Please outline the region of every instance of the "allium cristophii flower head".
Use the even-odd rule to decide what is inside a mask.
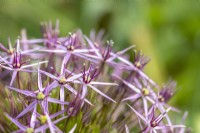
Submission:
[[[139,50],[137,54],[135,50],[134,53],[134,64],[138,69],[142,69],[146,66],[145,65],[151,60],[140,52],[142,51],[140,51]]]
[[[58,42],[59,32],[59,21],[57,21],[55,27],[53,27],[51,20],[48,24],[48,22],[42,22],[41,25],[41,29],[43,36],[46,40],[44,43],[45,46],[49,48],[55,48],[56,46],[56,44],[60,43]]]
[[[10,38],[8,40],[8,48],[7,48],[2,44],[0,42],[0,49],[7,53],[8,55],[12,55],[15,51],[15,47],[14,49],[13,46],[12,46]]]
[[[172,96],[174,95],[176,86],[176,82],[174,81],[169,81],[165,86],[164,85],[162,89],[159,93],[159,94],[158,98],[160,102],[166,102],[171,99]]]
[[[82,74],[83,82],[86,84],[90,83],[90,82],[98,76],[97,69],[99,68],[95,68],[93,71],[92,65],[92,63],[89,67],[87,72],[86,70],[85,66],[86,67],[84,63],[83,67],[83,71]]]
[[[69,36],[63,43],[63,47],[64,45],[68,51],[72,51],[77,48],[80,48],[81,47],[81,43],[83,43],[82,40],[82,34],[80,30],[75,31],[77,32],[71,33],[70,31]]]
[[[55,26],[50,22],[44,22],[41,24],[42,38],[28,39],[26,33],[22,31],[21,39],[17,39],[15,47],[12,46],[9,38],[8,49],[0,42],[0,48],[3,52],[0,55],[0,63],[1,73],[0,77],[5,88],[0,94],[7,98],[3,99],[11,104],[6,105],[0,104],[0,108],[4,110],[5,114],[0,121],[0,132],[13,132],[17,128],[16,132],[31,133],[45,132],[58,133],[67,132],[71,133],[76,132],[131,132],[131,128],[142,133],[162,132],[163,133],[172,132],[185,133],[186,127],[183,123],[187,115],[184,115],[183,119],[179,124],[173,121],[171,115],[182,112],[166,103],[174,94],[174,89],[177,83],[173,81],[168,82],[165,86],[161,87],[143,71],[149,62],[149,58],[140,52],[134,52],[134,61],[130,61],[127,52],[137,46],[134,45],[117,52],[114,49],[114,41],[105,41],[103,29],[99,32],[91,31],[90,36],[85,35],[81,30],[77,30],[64,37],[59,37],[59,24],[57,20]],[[11,126],[10,121],[13,123]]]

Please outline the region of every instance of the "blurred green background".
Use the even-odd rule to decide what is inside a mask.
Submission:
[[[77,28],[81,28],[85,34],[89,34],[91,29],[99,30],[100,29],[104,29],[108,38],[114,40],[115,44],[114,46],[117,51],[128,46],[134,44],[147,55],[151,57],[151,61],[145,70],[155,81],[161,84],[171,78],[176,80],[178,83],[178,92],[174,98],[170,101],[172,105],[176,106],[184,111],[189,111],[189,116],[186,123],[192,128],[195,133],[200,132],[200,60],[200,1],[196,0],[115,0],[74,0],[0,0],[0,42],[7,44],[7,38],[10,37],[14,41],[20,34],[20,30],[26,27],[29,38],[42,36],[41,35],[39,26],[41,21],[45,21],[52,20],[54,23],[58,18],[60,21],[61,35],[65,35]]]

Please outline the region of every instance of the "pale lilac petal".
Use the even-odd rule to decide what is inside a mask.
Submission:
[[[49,112],[48,108],[49,110],[48,105],[48,101],[49,100],[45,99],[41,101],[41,108],[43,108],[44,112]]]
[[[151,97],[147,96],[146,95],[146,99],[153,104],[155,104],[155,102]]]
[[[69,85],[67,84],[65,84],[64,87],[76,95],[77,95],[77,91]]]
[[[47,98],[49,102],[54,103],[66,105],[70,104],[68,103],[70,102],[66,102],[52,98],[49,97]]]
[[[84,101],[90,105],[93,106],[95,105],[93,104],[88,100],[85,98]]]
[[[106,85],[110,86],[111,85],[118,86],[118,84],[114,83],[101,82],[93,82],[93,81],[89,84],[94,85]]]
[[[111,53],[112,56],[116,56],[119,60],[132,67],[134,67],[134,65],[129,61],[113,53]]]
[[[40,71],[40,64],[38,62],[38,87],[40,91],[43,91],[42,82]]]
[[[84,82],[82,81],[75,80],[71,82],[75,83],[73,84],[84,84]]]
[[[45,116],[47,117],[47,122],[49,126],[50,131],[51,133],[55,133],[54,127],[50,117],[49,116],[47,112],[45,112]]]
[[[72,81],[78,78],[82,77],[82,73],[78,74],[76,74],[71,77],[66,80],[68,81]]]
[[[80,55],[83,55],[87,57],[88,57],[99,60],[103,60],[103,59],[95,55],[87,54],[83,53]]]
[[[20,52],[20,43],[18,38],[17,40],[16,48],[16,52],[20,53],[18,52]]]
[[[88,61],[90,61],[94,63],[98,64],[99,62],[90,58],[87,57],[80,53],[72,53],[72,54],[84,59]]]
[[[60,98],[61,102],[64,102],[64,95],[65,91],[64,90],[64,86],[61,86],[60,89]],[[62,110],[64,110],[64,104],[62,104],[61,107]]]
[[[56,132],[57,133],[63,133],[57,126],[53,125]]]
[[[52,119],[60,115],[65,113],[67,109],[66,107],[66,109],[59,111],[51,115],[50,116],[51,120]]]
[[[8,70],[9,70],[13,71],[14,69],[0,64],[0,66]]]
[[[27,127],[18,122],[18,121],[7,114],[5,114],[13,123],[23,131],[27,131],[26,130]]]
[[[98,57],[102,58],[102,56],[97,50],[90,39],[86,36],[84,36],[86,40],[92,49],[96,50],[94,51]]]
[[[16,118],[17,119],[23,116],[27,113],[35,108],[36,108],[37,102],[36,100],[34,101],[25,108]]]
[[[24,131],[20,130],[18,130],[13,132],[11,133],[22,133]]]
[[[117,102],[102,92],[100,91],[95,87],[91,85],[88,85],[88,86],[101,95],[106,98],[110,100],[115,103]]]
[[[46,39],[32,39],[30,40],[21,40],[21,43],[36,44],[39,43],[44,43]]]
[[[68,133],[74,133],[74,132],[76,128],[77,124],[76,123],[73,127]]]
[[[168,128],[185,128],[187,126],[183,125],[170,125],[172,126],[168,125],[159,125],[161,126],[157,126],[153,129],[160,130]]]
[[[39,64],[37,63],[32,63],[34,64],[26,65],[21,67],[22,69],[34,66],[37,66]],[[43,61],[39,62],[40,64],[47,63],[49,62],[47,61]]]
[[[19,69],[19,71],[32,73],[33,72],[38,72],[34,70],[21,69]]]
[[[50,50],[45,49],[41,50],[38,50],[42,52],[57,53],[67,53],[67,51],[65,50],[61,50],[55,49],[57,50]]]
[[[123,99],[122,101],[132,100],[133,101],[139,98],[140,96],[141,98],[141,94],[137,94],[139,93],[135,94],[134,95]]]
[[[140,118],[137,116],[139,125],[140,125],[140,129],[143,129],[143,126],[142,126]]]
[[[92,49],[76,49],[72,52],[77,53],[84,53],[97,51],[99,50],[95,49],[97,50]]]
[[[40,70],[40,72],[51,78],[55,80],[59,80],[60,79],[55,76],[49,73],[42,70]]]
[[[42,48],[35,48],[33,49],[32,49],[24,51],[21,52],[22,55],[26,55],[27,53],[27,55],[31,53],[32,52],[38,51],[38,50]]]
[[[15,79],[18,72],[19,71],[13,71],[12,77],[10,83],[10,85],[11,87]]]
[[[45,125],[41,126],[36,129],[35,128],[35,133],[38,133],[42,131],[43,130],[47,129],[49,127],[46,123]],[[67,118],[67,116],[65,116],[63,117],[58,119],[52,122],[52,124],[55,124],[61,121],[62,121],[62,120]]]
[[[130,133],[128,128],[126,124],[125,127],[126,133]]]
[[[182,112],[178,109],[174,107],[168,105],[164,103],[160,103],[162,104],[167,108],[169,108],[170,107],[172,111],[179,113],[180,113]]]
[[[143,72],[135,67],[136,66],[133,66],[129,67],[123,68],[129,70],[133,70],[137,72],[139,75],[145,79],[154,86],[158,88],[160,87],[150,78]]]
[[[141,91],[137,88],[128,82],[124,80],[120,77],[117,75],[113,74],[113,76],[120,80],[131,89],[137,93],[141,93]]]
[[[133,45],[123,50],[118,52],[108,59],[108,61],[112,61],[118,57],[118,56],[122,55],[131,49],[135,47],[135,45]]]
[[[145,116],[143,116],[132,107],[128,104],[127,104],[135,113],[136,115],[146,123],[146,119],[143,117]]]
[[[155,133],[157,133],[157,131],[153,129],[151,130]]]
[[[13,67],[12,66],[9,61],[6,60],[6,58],[2,58],[0,55],[0,61],[2,61],[8,65],[9,67]]]
[[[144,109],[146,119],[148,120],[148,106],[147,101],[145,97],[142,97]]]
[[[61,68],[60,75],[63,75],[64,74],[65,66],[69,60],[71,56],[71,53],[67,53],[64,58],[62,63]]]
[[[0,43],[0,49],[4,50],[2,51],[7,51],[7,47],[6,49],[2,43]]]
[[[21,90],[13,87],[7,86],[8,88],[15,91],[25,95],[28,96],[35,97],[37,95],[31,91],[25,90]]]
[[[172,123],[170,119],[170,118],[166,112],[166,114],[165,116],[167,121],[170,126],[172,125]],[[157,105],[159,106],[159,108],[161,111],[163,113],[167,111],[167,110],[166,111],[162,104]],[[168,109],[172,109],[170,108],[169,108]]]
[[[77,91],[73,88],[70,86],[66,84],[64,85],[65,87],[66,88],[74,94],[77,95]],[[85,99],[84,100],[85,102],[92,106],[94,106],[89,100]]]
[[[37,114],[36,115],[37,108],[37,104],[35,104],[34,109],[32,114],[30,123],[30,127],[34,129],[35,127],[36,120]]]
[[[84,99],[86,97],[87,93],[87,85],[83,85],[82,90],[81,100],[82,99]]]
[[[50,92],[55,88],[59,86],[60,86],[57,81],[53,81],[50,85],[48,85],[46,89],[49,93]]]

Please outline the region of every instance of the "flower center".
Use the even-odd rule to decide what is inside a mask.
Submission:
[[[67,50],[72,51],[76,48],[72,45],[68,45],[67,48]]]
[[[165,100],[165,99],[161,94],[160,96],[159,94],[158,99],[160,102],[164,102]]]
[[[32,128],[27,128],[26,131],[26,133],[34,133],[34,129]]]
[[[142,94],[145,96],[149,95],[150,92],[149,91],[147,88],[143,88],[142,90]]]
[[[157,125],[156,121],[152,121],[154,122],[151,122],[151,127],[156,127]]]
[[[39,92],[37,95],[37,99],[39,100],[43,100],[45,98],[45,94],[44,96],[43,92]]]
[[[89,75],[85,75],[84,80],[84,82],[87,83],[85,84],[90,83],[91,79],[90,75],[88,74]]]
[[[138,60],[136,63],[135,61],[135,66],[138,68],[142,67],[141,66],[141,64]]]
[[[41,115],[39,119],[41,124],[45,124],[47,121],[47,117],[45,115]]]
[[[14,63],[13,66],[13,68],[20,68],[21,66],[21,64],[19,63]]]
[[[11,55],[15,52],[15,49],[13,48],[8,50],[8,54]]]
[[[66,84],[66,78],[65,77],[61,77],[58,82],[60,83],[58,84],[64,85],[62,84]]]

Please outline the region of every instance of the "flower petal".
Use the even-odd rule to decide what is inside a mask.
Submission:
[[[33,109],[36,108],[37,102],[36,100],[34,101],[25,108],[16,118],[17,119],[21,117]]]
[[[7,114],[5,114],[15,125],[23,131],[27,131],[26,130],[27,127],[18,122],[18,121]]]
[[[143,116],[132,107],[128,104],[127,104],[135,113],[137,116],[145,122],[146,122],[146,119],[143,117],[145,116]]]
[[[11,87],[15,79],[18,72],[19,71],[13,71],[12,77],[10,83],[10,85]]]
[[[18,92],[27,96],[35,97],[37,95],[31,91],[25,90],[21,90],[13,87],[7,86],[8,88],[14,91]]]
[[[76,128],[77,124],[76,123],[73,127],[68,133],[74,133],[74,132]]]
[[[117,102],[111,98],[99,90],[95,87],[91,85],[88,85],[88,86],[101,95],[106,98],[110,100],[115,103]]]
[[[70,102],[66,102],[52,98],[49,97],[47,98],[49,102],[54,103],[66,105],[70,104],[68,103]]]
[[[37,114],[36,115],[37,111],[37,104],[35,104],[34,107],[33,113],[32,114],[30,123],[30,127],[34,129],[35,127],[36,120]]]
[[[33,64],[27,65],[21,67],[22,69],[34,66],[38,65],[38,63],[34,63]],[[47,61],[41,61],[42,62],[38,62],[41,64],[49,62]]]

